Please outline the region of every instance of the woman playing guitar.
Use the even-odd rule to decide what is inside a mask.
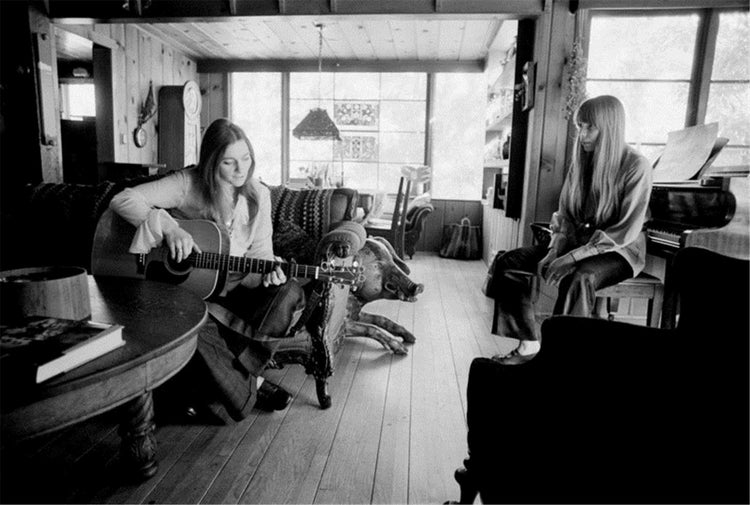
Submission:
[[[171,260],[180,263],[194,253],[203,253],[194,236],[180,226],[180,220],[202,219],[214,222],[229,238],[229,249],[232,256],[273,260],[271,207],[270,190],[253,177],[255,162],[252,145],[243,130],[226,119],[217,119],[206,130],[202,140],[198,164],[156,180],[123,190],[112,199],[110,208],[137,228],[128,252],[142,255],[163,244],[168,249]],[[200,341],[195,359],[202,360],[212,379],[219,387],[229,414],[237,420],[245,417],[253,405],[266,410],[281,410],[289,404],[292,396],[260,375],[273,356],[275,340],[286,336],[290,326],[300,315],[305,305],[305,294],[295,279],[289,280],[277,263],[270,272],[262,273],[230,273],[220,293],[207,300],[210,315],[223,329],[216,341]]]

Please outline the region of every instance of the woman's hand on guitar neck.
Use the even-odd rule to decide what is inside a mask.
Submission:
[[[169,249],[170,253],[170,257],[179,263],[185,259],[194,251],[198,253],[202,252],[198,245],[195,242],[191,234],[179,227],[176,227],[171,230],[164,232],[164,238]]]
[[[262,282],[263,286],[267,287],[270,285],[279,285],[283,284],[287,282],[287,277],[278,264],[272,271],[268,273],[263,275]],[[274,256],[274,260],[279,263],[283,262],[283,259],[277,256]]]

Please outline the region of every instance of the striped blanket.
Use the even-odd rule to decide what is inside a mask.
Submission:
[[[298,224],[317,243],[330,228],[330,211],[331,199],[335,188],[325,189],[295,190],[279,186],[271,186],[272,216],[274,229],[280,226],[282,221],[287,221]]]

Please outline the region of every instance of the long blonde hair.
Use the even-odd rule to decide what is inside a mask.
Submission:
[[[625,110],[619,99],[608,94],[585,100],[578,108],[574,117],[576,125],[583,123],[595,126],[599,129],[599,135],[594,147],[591,160],[593,167],[591,178],[590,192],[596,202],[595,225],[604,225],[618,210],[619,200],[616,196],[617,180],[620,175],[619,170],[626,150],[625,133]],[[583,191],[584,186],[583,182],[584,174],[583,165],[586,155],[579,141],[580,130],[577,131],[569,172],[570,182],[570,202],[575,216],[582,217],[585,198]]]

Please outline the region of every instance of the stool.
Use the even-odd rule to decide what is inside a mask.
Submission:
[[[610,320],[614,319],[611,313],[611,298],[644,298],[648,299],[647,311],[647,322],[649,326],[658,328],[664,299],[664,287],[662,282],[657,278],[651,275],[644,273],[640,273],[637,277],[625,280],[615,285],[605,288],[597,290],[596,294],[597,300],[597,310],[600,306],[600,302],[606,300],[606,309]]]

